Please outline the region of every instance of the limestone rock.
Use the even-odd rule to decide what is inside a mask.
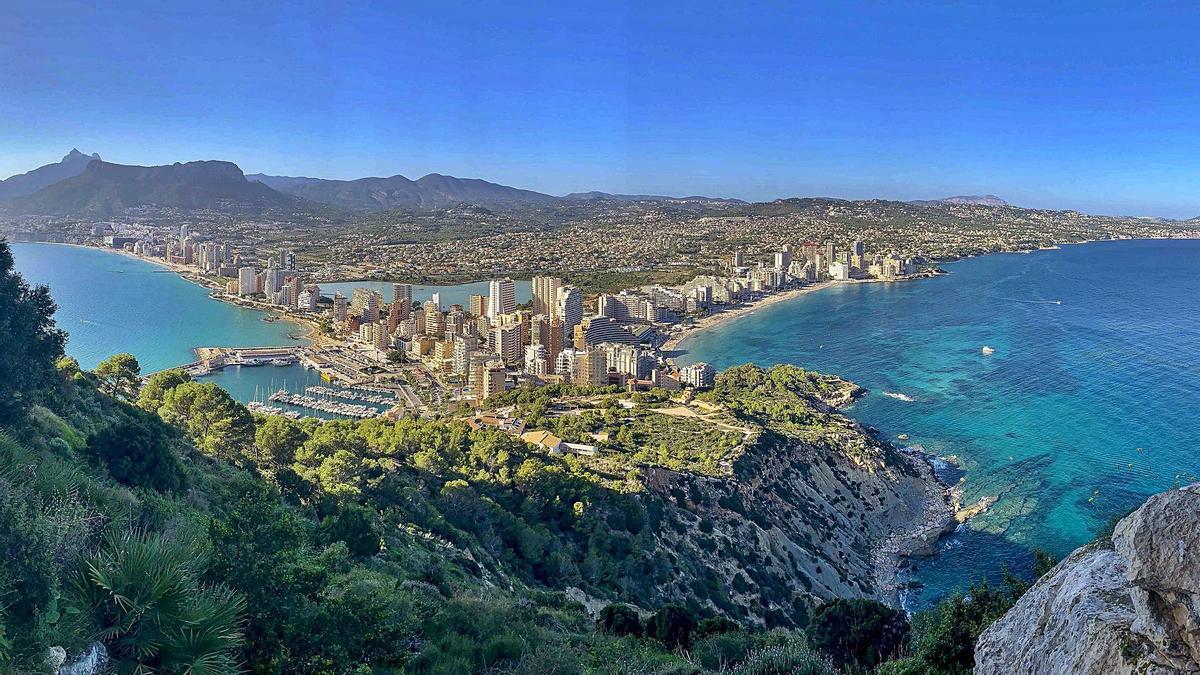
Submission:
[[[101,642],[93,642],[77,657],[71,662],[61,666],[57,671],[57,675],[99,675],[108,672],[109,659],[107,650]]]
[[[1200,528],[1195,527],[1200,508],[1200,484],[1154,496],[1116,526],[1109,548],[1105,541],[1080,548],[1038,581],[1005,616],[984,631],[976,645],[976,673],[980,675],[1025,674],[1131,674],[1200,673]]]

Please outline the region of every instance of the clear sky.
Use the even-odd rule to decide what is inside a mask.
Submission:
[[[121,163],[157,164],[196,159],[228,159],[250,172],[337,178],[437,172],[489,180],[555,194],[586,190],[769,199],[788,196],[915,199],[991,192],[1019,205],[1126,214],[1189,217],[1200,215],[1200,11],[1196,3],[950,3],[523,2],[76,2],[7,0],[0,9],[0,177],[56,160],[72,147]]]

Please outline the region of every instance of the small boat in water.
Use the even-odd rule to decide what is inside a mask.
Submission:
[[[276,366],[286,366],[291,364],[291,361],[284,359],[278,358],[270,361],[271,365]]]
[[[983,355],[991,355],[996,351],[989,346],[986,345],[982,347],[981,351]]]
[[[897,436],[898,440],[905,441],[909,440],[909,436],[906,433],[902,433]]]

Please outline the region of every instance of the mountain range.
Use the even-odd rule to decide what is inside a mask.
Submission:
[[[259,182],[275,190],[312,201],[346,209],[375,211],[405,208],[443,208],[468,203],[490,206],[521,206],[556,203],[558,198],[542,193],[505,186],[478,179],[460,178],[433,173],[414,180],[401,175],[386,177],[371,177],[354,180],[332,180],[303,177],[274,176],[262,174],[249,174],[246,179]]]
[[[273,207],[280,208],[294,207],[302,203],[298,199],[271,189],[259,182],[247,181],[237,164],[221,161],[198,161],[151,167],[120,165],[96,159],[87,163],[82,172],[10,201],[9,209],[17,213],[68,216],[115,216],[130,208],[153,206],[188,210],[215,209],[238,211]]]
[[[146,207],[233,212],[261,211],[265,209],[317,210],[329,207],[348,212],[372,212],[396,209],[442,209],[466,204],[494,208],[523,208],[592,203],[680,202],[726,204],[744,204],[741,200],[700,196],[674,197],[659,195],[617,194],[596,191],[572,193],[562,197],[512,187],[474,178],[462,178],[434,173],[413,180],[401,175],[342,180],[256,174],[245,175],[235,163],[211,160],[143,167],[104,162],[97,154],[87,155],[74,149],[58,162],[0,181],[0,209],[13,214],[91,217],[118,216],[127,210]],[[1008,203],[992,194],[910,202],[922,206],[969,204],[1004,207]]]
[[[990,195],[965,195],[955,196],[934,200],[914,200],[909,203],[926,206],[961,205],[1002,206],[1010,206],[1010,204],[998,196]]]
[[[45,165],[22,174],[12,176],[0,182],[0,202],[31,194],[60,181],[81,174],[91,161],[101,159],[98,154],[87,155],[73,148],[60,162]]]

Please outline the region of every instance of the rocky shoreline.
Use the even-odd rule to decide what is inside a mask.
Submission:
[[[901,448],[897,450],[923,476],[926,487],[919,509],[922,515],[917,521],[914,527],[898,530],[885,539],[872,555],[875,579],[881,601],[896,607],[901,607],[901,592],[907,586],[900,575],[908,558],[932,555],[941,537],[954,531],[960,522],[955,516],[959,510],[956,494],[952,486],[945,483],[938,477],[931,457],[927,453],[909,448]]]

